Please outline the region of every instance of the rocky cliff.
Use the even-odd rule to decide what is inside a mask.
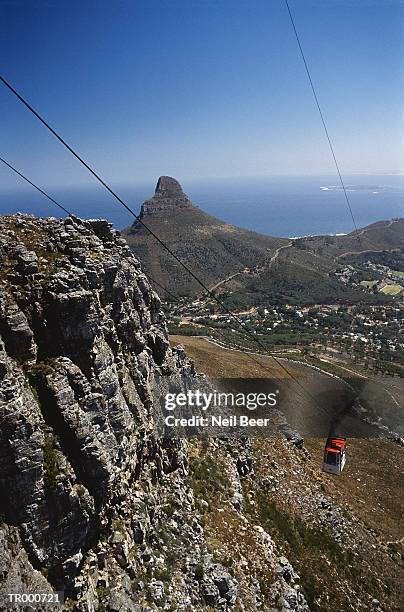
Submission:
[[[149,215],[153,215],[159,213],[168,214],[172,211],[176,211],[185,208],[196,208],[188,197],[184,192],[179,182],[174,178],[166,176],[161,176],[158,180],[156,187],[154,196],[143,203],[141,207],[140,218],[143,219]]]
[[[261,550],[260,569],[265,579],[252,578],[241,551],[236,571],[215,557],[204,532],[202,514],[207,503],[200,494],[201,476],[196,469],[195,456],[209,459],[210,447],[157,438],[153,413],[157,395],[168,378],[180,383],[197,375],[181,348],[171,349],[159,300],[127,244],[106,221],[39,219],[21,215],[0,218],[0,593],[65,591],[65,610],[95,611],[200,610],[308,609],[296,573],[261,526],[256,531],[243,514],[241,478],[252,471],[248,444],[217,442],[214,447],[228,475],[230,504],[254,546]],[[202,477],[204,484],[215,481],[215,462]],[[159,188],[162,194],[173,186],[162,180]],[[189,473],[190,454],[194,459],[191,477]]]

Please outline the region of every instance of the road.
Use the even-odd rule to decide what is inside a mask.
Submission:
[[[212,286],[210,287],[210,291],[214,291],[215,290],[222,285],[228,282],[232,279],[241,274],[245,272],[245,270],[244,270],[242,271],[241,271],[234,273],[226,278],[222,280],[221,280]]]

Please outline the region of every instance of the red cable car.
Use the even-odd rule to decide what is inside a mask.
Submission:
[[[329,437],[326,442],[324,452],[323,467],[323,471],[333,474],[341,474],[346,462],[346,438],[338,437]]]

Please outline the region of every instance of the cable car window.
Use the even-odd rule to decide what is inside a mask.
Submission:
[[[326,463],[332,465],[336,465],[337,463],[337,454],[332,452],[327,452],[326,455],[326,460],[325,458]]]

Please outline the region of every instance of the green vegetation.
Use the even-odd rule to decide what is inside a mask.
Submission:
[[[376,265],[381,265],[397,271],[404,269],[404,251],[399,251],[398,249],[393,251],[368,252],[361,254],[350,255],[344,258],[344,262],[347,264],[356,265],[362,265],[368,261]]]
[[[45,482],[49,487],[51,489],[55,489],[57,482],[57,476],[59,475],[60,471],[58,452],[55,446],[55,440],[53,436],[49,434],[45,434],[45,441],[43,449],[43,462],[44,476]]]
[[[97,596],[99,601],[98,606],[97,608],[98,612],[105,612],[106,608],[104,602],[105,599],[109,596],[110,592],[110,587],[106,587],[98,586],[96,589]]]
[[[49,375],[53,374],[55,371],[55,367],[54,359],[47,359],[47,360],[39,362],[35,364],[31,367],[31,373],[34,379],[39,378],[44,378]]]
[[[203,579],[204,575],[204,568],[202,564],[198,564],[195,568],[195,579],[199,582]]]
[[[254,498],[255,504],[251,506],[246,495],[247,510],[281,546],[286,546],[287,556],[300,575],[302,587],[311,610],[318,612],[327,612],[335,609],[340,595],[338,591],[338,584],[335,584],[337,575],[339,581],[346,579],[353,583],[360,579],[363,587],[368,593],[377,592],[378,585],[375,579],[357,560],[353,552],[340,546],[326,527],[322,529],[309,525],[298,516],[291,515],[261,492],[257,492]],[[317,599],[324,587],[325,582],[331,594],[334,590],[333,600],[328,607],[324,607],[324,603],[319,607]]]
[[[372,288],[376,286],[378,281],[376,280],[364,280],[360,282],[360,285],[367,288]]]
[[[163,238],[173,252],[193,270],[203,282],[210,286],[247,267],[252,267],[264,261],[280,246],[288,243],[287,239],[268,236],[230,225],[191,205],[185,208],[176,208],[174,199],[172,208],[158,213],[147,215],[144,220],[152,231]],[[178,296],[196,295],[201,292],[201,288],[165,250],[155,243],[149,233],[139,224],[135,224],[123,231],[123,235],[134,252],[140,258],[144,270],[161,285]],[[157,286],[157,292],[164,298],[164,291]]]
[[[154,577],[155,579],[163,582],[169,583],[171,582],[173,577],[172,572],[167,568],[169,567],[165,567],[161,568],[155,568],[154,573]]]
[[[337,278],[312,268],[310,262],[292,261],[285,259],[276,262],[267,272],[263,271],[261,275],[247,281],[243,287],[230,293],[225,293],[222,298],[226,305],[231,308],[246,308],[252,305],[256,306],[267,305],[281,306],[287,304],[303,307],[318,304],[338,303],[343,304],[368,303],[381,303],[386,300],[385,296],[366,293],[358,288],[343,283]]]
[[[222,495],[229,487],[229,482],[227,478],[223,473],[221,466],[213,457],[207,455],[202,457],[195,457],[191,458],[189,476],[191,486],[197,500],[203,500],[209,504],[209,507],[219,502]]]
[[[169,334],[175,335],[196,336],[210,336],[209,332],[207,329],[194,326],[179,326],[169,322],[168,327]]]
[[[57,270],[55,263],[59,260],[67,258],[64,254],[58,251],[50,250],[49,239],[48,232],[34,223],[26,222],[23,227],[17,225],[14,219],[10,218],[8,222],[10,228],[15,234],[18,240],[29,250],[35,252],[38,258],[38,262],[39,270],[45,277],[43,281],[43,285],[47,284],[55,271]],[[19,262],[10,259],[6,263],[9,267],[10,273],[13,268]]]
[[[304,308],[288,305],[260,307],[237,313],[238,319],[243,322],[244,332],[239,324],[218,309],[212,313],[213,302],[203,304],[172,306],[166,315],[176,321],[184,320],[205,331],[200,334],[191,333],[182,334],[182,327],[176,324],[173,328],[179,337],[209,336],[222,346],[240,350],[252,349],[256,352],[274,351],[278,353],[285,351],[285,357],[307,360],[310,352],[334,350],[340,352],[342,360],[360,364],[367,369],[394,375],[404,375],[404,350],[400,343],[401,333],[397,307],[395,303],[379,305],[358,304],[313,306]],[[315,363],[321,368],[327,367],[323,362]],[[388,300],[388,296],[382,296],[384,300]],[[259,341],[260,346],[256,344],[255,339]]]
[[[112,527],[114,531],[119,531],[119,532],[124,534],[126,530],[124,521],[121,519],[113,519],[112,522]]]
[[[39,400],[37,389],[32,385],[30,380],[29,378],[25,378],[24,383],[25,388],[29,390],[32,394],[37,402]]]
[[[293,517],[282,510],[273,502],[269,500],[264,494],[258,494],[255,499],[258,504],[258,511],[262,525],[272,534],[281,536],[282,540],[285,540],[296,553],[303,554],[307,553],[309,549],[317,549],[327,553],[327,556],[339,565],[343,565],[345,561],[344,552],[327,531],[312,527],[310,527],[298,517]]]
[[[153,203],[146,206],[145,220],[152,231],[162,237],[171,250],[209,287],[222,283],[214,291],[224,298],[226,306],[237,310],[265,304],[283,305],[288,304],[303,306],[315,304],[334,303],[350,304],[357,303],[384,303],[390,296],[363,290],[357,286],[361,281],[376,281],[382,277],[378,271],[355,270],[351,283],[344,283],[335,274],[335,270],[346,265],[356,255],[348,255],[359,248],[367,252],[357,256],[361,265],[372,257],[371,249],[387,249],[386,254],[380,253],[377,260],[396,264],[391,268],[399,270],[403,268],[404,262],[400,263],[400,253],[392,253],[387,250],[399,246],[403,225],[401,221],[391,224],[384,222],[370,226],[363,232],[360,244],[355,236],[322,236],[303,238],[294,241],[264,235],[233,226],[207,214],[191,204],[179,208],[175,205],[177,196],[173,196],[172,206],[165,201],[163,209],[159,209],[157,200],[157,210],[152,213]],[[177,296],[199,296],[203,294],[200,285],[183,270],[152,238],[138,222],[122,233],[141,262],[146,273],[150,271],[151,278]],[[155,288],[163,299],[170,299],[159,286]],[[174,332],[199,336],[192,330]]]

